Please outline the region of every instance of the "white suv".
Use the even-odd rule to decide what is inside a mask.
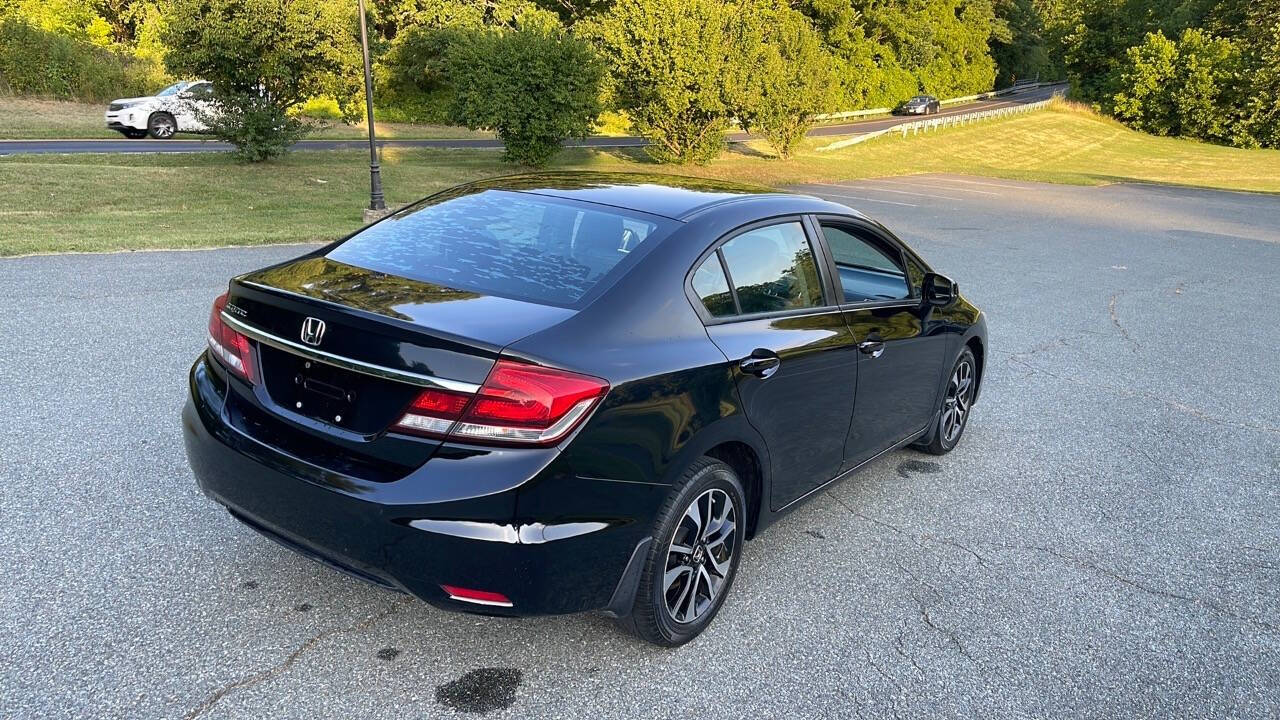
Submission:
[[[201,132],[209,129],[199,118],[213,110],[212,96],[213,88],[210,82],[198,80],[175,83],[151,97],[117,99],[111,102],[105,114],[106,127],[118,131],[128,138],[135,139],[149,136],[159,139],[168,139],[178,132]]]

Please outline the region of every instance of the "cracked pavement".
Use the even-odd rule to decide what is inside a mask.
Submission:
[[[209,304],[228,276],[299,253],[298,247],[21,258],[0,261],[0,474],[0,556],[8,576],[0,587],[0,704],[6,717],[252,718],[380,717],[849,717],[1276,716],[1280,711],[1280,346],[1280,197],[1149,186],[1074,187],[931,175],[884,182],[894,193],[878,196],[876,181],[859,181],[855,205],[901,234],[987,312],[991,342],[984,390],[959,449],[942,458],[897,451],[815,498],[746,547],[738,579],[720,616],[703,638],[672,652],[641,645],[595,614],[515,621],[445,613],[312,564],[243,528],[199,493],[185,465],[178,422],[188,364],[201,349]]]

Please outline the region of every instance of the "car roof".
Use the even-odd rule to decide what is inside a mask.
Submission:
[[[555,172],[503,176],[474,182],[453,191],[464,193],[494,190],[528,193],[615,207],[683,221],[702,213],[726,205],[741,206],[746,203],[762,202],[772,207],[787,206],[790,212],[830,212],[836,209],[848,213],[847,208],[809,196],[775,190],[761,186],[694,177],[643,173]]]

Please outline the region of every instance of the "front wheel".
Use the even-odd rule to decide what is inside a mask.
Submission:
[[[177,125],[174,116],[166,112],[158,112],[152,114],[148,121],[148,133],[152,138],[159,139],[171,139],[177,131]]]
[[[931,454],[940,455],[950,452],[958,443],[965,429],[971,410],[977,383],[976,360],[971,350],[966,346],[957,359],[946,388],[932,440],[926,445],[916,446],[920,449]]]
[[[721,606],[735,576],[746,526],[744,493],[738,476],[726,463],[702,456],[683,473],[681,482],[660,512],[631,615],[621,620],[625,626],[644,640],[666,647],[679,646],[693,639],[709,625]]]

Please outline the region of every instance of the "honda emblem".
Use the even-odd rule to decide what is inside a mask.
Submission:
[[[313,317],[307,317],[302,324],[300,337],[303,343],[313,346],[317,346],[321,343],[326,327],[324,321]]]

